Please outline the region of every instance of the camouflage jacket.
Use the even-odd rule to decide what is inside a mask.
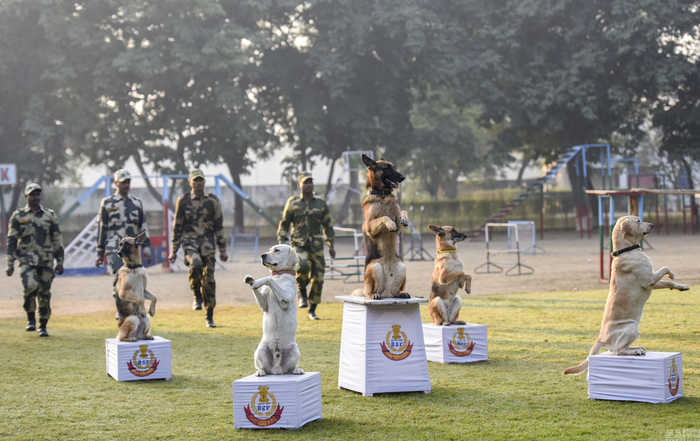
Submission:
[[[225,250],[226,243],[223,234],[223,218],[221,206],[218,198],[213,194],[206,194],[198,198],[190,192],[179,197],[176,204],[172,235],[172,250],[176,251],[182,246],[185,250],[189,249],[197,251],[203,256],[215,255],[216,245],[221,250]]]
[[[20,261],[20,265],[53,268],[55,258],[56,265],[62,265],[64,258],[64,249],[57,217],[53,210],[42,207],[35,213],[31,211],[29,207],[25,207],[14,211],[10,219],[10,225],[8,235],[8,266],[14,266],[15,259]]]
[[[98,256],[104,256],[105,252],[110,253],[115,253],[119,246],[119,243],[122,238],[128,236],[133,237],[143,230],[145,230],[147,235],[144,247],[150,247],[150,241],[142,203],[140,199],[131,196],[123,197],[118,193],[103,199],[100,205],[98,216],[98,233],[97,252]]]
[[[291,237],[290,244],[294,247],[301,247],[313,252],[323,252],[323,241],[322,228],[328,245],[332,247],[334,239],[334,232],[330,212],[324,200],[315,197],[308,203],[302,199],[301,195],[289,197],[286,203],[277,233],[279,243],[286,243],[291,225]]]

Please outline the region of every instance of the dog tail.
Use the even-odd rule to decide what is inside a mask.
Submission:
[[[578,365],[565,369],[561,374],[566,375],[574,374],[576,375],[581,373],[587,369],[589,364],[589,358],[587,357],[583,362]],[[599,354],[602,345],[598,339],[597,339],[590,351],[589,356]]]

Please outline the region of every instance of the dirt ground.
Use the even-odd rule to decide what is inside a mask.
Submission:
[[[599,280],[599,240],[596,234],[582,240],[576,232],[545,235],[537,244],[543,251],[536,254],[521,254],[521,262],[535,269],[533,275],[507,276],[503,274],[476,274],[473,269],[485,261],[485,246],[483,242],[464,241],[458,245],[458,255],[473,278],[471,295],[522,293],[542,291],[606,289],[607,284]],[[56,277],[52,290],[52,315],[101,312],[112,313],[114,305],[111,293],[112,275],[77,277]],[[674,271],[677,280],[690,284],[700,284],[700,235],[652,235],[650,239],[653,249],[644,249],[657,268],[665,265]],[[250,274],[257,278],[264,276],[267,272],[252,255],[236,255],[216,272],[218,305],[233,305],[250,304],[254,301],[249,287],[243,283],[244,274]],[[185,272],[166,272],[160,267],[151,267],[149,271],[149,287],[158,298],[158,309],[186,308],[191,306],[192,298],[187,284]],[[3,283],[0,292],[0,318],[23,316],[21,283],[16,271],[12,279],[4,275],[5,256],[1,257]],[[415,296],[428,297],[433,261],[407,261],[407,291]],[[334,302],[336,296],[349,294],[362,284],[326,278],[323,293],[323,302]],[[515,263],[515,254],[500,254],[493,259],[507,269]],[[348,256],[352,254],[351,242],[337,244],[338,256]],[[434,256],[435,243],[427,235],[424,240],[425,249]]]

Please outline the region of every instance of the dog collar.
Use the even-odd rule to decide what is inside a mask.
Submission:
[[[388,189],[384,190],[370,190],[370,192],[368,192],[372,195],[381,196],[386,196],[391,194],[392,193],[392,189]]]
[[[289,274],[296,276],[296,272],[292,270],[282,270],[278,271],[272,271],[273,276],[274,275]]]
[[[137,265],[130,265],[128,264],[126,265],[128,269],[135,269],[140,268],[144,265],[139,264]]]
[[[443,250],[438,250],[437,252],[438,254],[451,253],[456,253],[456,249],[445,249]]]
[[[636,249],[640,248],[640,245],[638,244],[621,249],[617,250],[611,253],[613,257],[616,257],[626,252]]]

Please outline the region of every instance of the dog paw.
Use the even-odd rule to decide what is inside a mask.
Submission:
[[[383,297],[379,294],[375,294],[370,298],[373,300],[381,300]]]
[[[681,291],[684,291],[689,290],[689,286],[688,286],[684,284],[678,284],[677,289]]]
[[[258,369],[255,374],[256,376],[261,377],[266,375],[266,372],[262,369]]]
[[[386,229],[390,232],[394,232],[398,231],[398,228],[395,222],[387,217],[385,217],[384,222],[383,222]]]
[[[292,372],[292,374],[297,375],[301,375],[305,373],[301,368],[295,368]]]
[[[404,227],[408,227],[409,223],[409,221],[407,213],[405,210],[402,210],[401,212],[398,220],[400,225]]]
[[[244,282],[249,285],[252,286],[255,280],[251,275],[246,275],[244,278]]]
[[[670,270],[668,270],[667,274],[670,279],[673,280],[675,278],[675,274]]]
[[[410,294],[403,292],[401,293],[400,293],[393,297],[397,298],[406,299],[411,298]]]
[[[145,340],[153,340],[154,338],[154,337],[150,335],[147,335],[142,338]]]

